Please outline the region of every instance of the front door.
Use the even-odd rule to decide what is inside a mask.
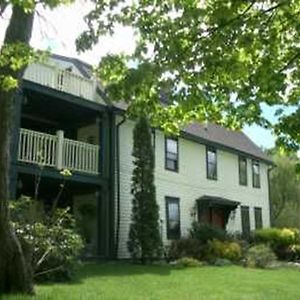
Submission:
[[[225,219],[224,210],[221,208],[209,207],[207,208],[203,208],[199,209],[198,215],[198,219],[199,223],[201,223],[210,224],[220,228],[225,229]]]

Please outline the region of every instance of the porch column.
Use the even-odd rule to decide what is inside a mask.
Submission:
[[[56,133],[57,137],[57,141],[56,158],[56,168],[59,169],[59,170],[63,168],[63,147],[64,135],[64,131],[60,130],[59,129]]]

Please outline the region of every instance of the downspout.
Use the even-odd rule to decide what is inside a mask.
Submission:
[[[271,171],[275,169],[273,168],[276,168],[276,165],[272,164],[274,165],[271,165],[268,169],[267,173],[268,185],[268,190],[269,210],[270,226],[272,227],[273,223],[272,225],[272,214],[271,197],[271,192],[270,175]]]
[[[120,126],[126,121],[126,117],[124,115],[122,119],[116,126],[116,169],[117,193],[117,209],[116,214],[117,212],[116,221],[116,233],[115,252],[115,256],[117,259],[118,254],[119,242],[120,222],[120,143],[119,136],[120,138],[119,132]]]

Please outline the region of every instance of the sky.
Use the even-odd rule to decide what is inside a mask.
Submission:
[[[32,46],[39,49],[50,50],[54,53],[77,58],[91,64],[97,64],[103,56],[109,53],[116,53],[123,52],[129,54],[133,52],[135,44],[134,34],[132,28],[118,28],[114,36],[110,36],[101,38],[98,44],[91,50],[84,53],[77,53],[75,47],[75,41],[78,36],[86,27],[83,18],[92,8],[91,4],[83,0],[77,0],[74,4],[57,8],[54,10],[46,10],[42,7],[38,7],[38,12],[35,17],[33,34],[31,41]],[[274,146],[275,139],[271,132],[256,125],[244,127],[244,132],[259,146],[266,148],[270,148]],[[4,16],[0,17],[0,41],[2,41],[4,36],[6,26],[11,12],[7,11]],[[271,120],[274,121],[274,109],[263,106],[263,113]]]

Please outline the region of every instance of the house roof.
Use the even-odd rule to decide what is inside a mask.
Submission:
[[[236,201],[230,200],[226,198],[216,196],[204,195],[196,200],[200,206],[207,207],[227,207],[233,209],[234,209],[241,203]]]
[[[266,161],[268,163],[273,163],[269,156],[264,153],[261,148],[256,145],[244,132],[240,131],[236,131],[230,130],[218,125],[209,123],[205,124],[194,123],[187,126],[183,129],[183,134],[185,134],[189,137],[198,139],[198,141],[204,143],[222,147],[240,152],[242,154],[247,154],[255,158]]]
[[[87,63],[86,63],[79,59],[71,57],[67,57],[62,55],[55,54],[51,54],[51,57],[55,59],[67,62],[74,64],[82,75],[82,76],[87,78],[91,78],[92,74],[92,66]]]

